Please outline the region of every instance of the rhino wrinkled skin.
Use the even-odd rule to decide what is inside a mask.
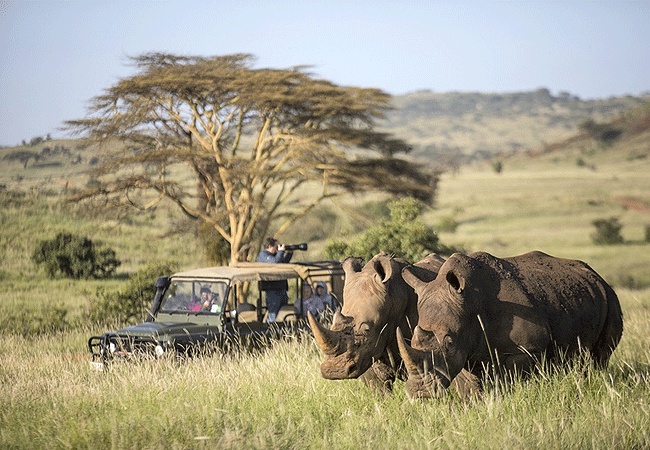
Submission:
[[[322,376],[327,379],[341,379],[360,378],[367,384],[389,393],[396,378],[405,379],[407,373],[401,359],[395,331],[399,327],[410,338],[413,327],[418,323],[417,298],[414,291],[402,278],[402,269],[407,268],[424,280],[433,280],[445,259],[436,254],[431,254],[412,266],[402,259],[392,257],[382,252],[371,259],[365,266],[360,258],[347,258],[343,263],[345,278],[342,310],[336,312],[330,330],[326,329],[309,315],[310,325],[317,343],[324,353],[324,359],[321,365]],[[460,394],[466,398],[472,393],[474,380],[460,376],[455,384]]]
[[[526,374],[532,372],[545,354],[546,361],[556,363],[576,356],[582,351],[588,353],[596,367],[605,368],[623,333],[623,317],[618,299],[612,288],[588,265],[580,261],[557,258],[535,251],[518,256],[500,259],[483,252],[452,255],[442,266],[435,280],[425,279],[407,266],[403,271],[403,278],[417,292],[419,320],[413,332],[410,347],[407,342],[408,337],[397,331],[399,348],[408,370],[407,394],[415,399],[439,396],[461,370],[468,370],[479,379],[494,365],[510,373]]]

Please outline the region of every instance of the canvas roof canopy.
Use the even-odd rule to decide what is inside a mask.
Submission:
[[[235,282],[270,281],[291,279],[300,277],[305,278],[309,275],[310,271],[317,270],[322,270],[326,267],[316,264],[300,264],[284,263],[280,264],[268,263],[239,263],[235,266],[221,266],[191,270],[177,273],[172,276],[173,279],[213,279],[218,278],[225,279],[229,279]]]

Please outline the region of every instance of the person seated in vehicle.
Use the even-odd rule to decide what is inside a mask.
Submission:
[[[220,305],[218,303],[218,296],[214,296],[211,291],[207,286],[203,286],[200,290],[200,298],[195,297],[192,302],[188,305],[188,309],[192,311],[200,311],[202,310],[214,312],[219,312],[215,310],[220,309]]]
[[[320,298],[325,308],[330,308],[333,312],[337,306],[336,301],[332,295],[328,291],[327,284],[323,281],[318,281],[316,284],[316,290],[315,295]]]
[[[320,297],[314,295],[311,285],[307,283],[302,285],[302,296],[295,301],[294,306],[299,315],[305,317],[307,316],[307,312],[311,312],[316,319],[320,316],[321,312],[325,310],[325,306],[320,298]]]

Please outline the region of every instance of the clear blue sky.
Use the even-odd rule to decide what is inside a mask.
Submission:
[[[121,78],[135,73],[125,63],[125,56],[155,51],[208,56],[244,52],[257,56],[257,67],[287,68],[298,65],[313,65],[312,72],[337,84],[380,88],[396,95],[420,90],[501,93],[549,88],[554,95],[564,90],[585,99],[641,94],[650,90],[650,1],[381,1],[274,0],[160,1],[0,1],[0,145],[14,145],[37,136],[65,137],[58,129],[64,120],[84,117],[88,101]]]

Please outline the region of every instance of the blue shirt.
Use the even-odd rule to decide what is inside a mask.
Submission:
[[[263,248],[258,255],[257,262],[280,263],[288,263],[292,256],[292,252],[286,252],[280,249],[275,255]]]

